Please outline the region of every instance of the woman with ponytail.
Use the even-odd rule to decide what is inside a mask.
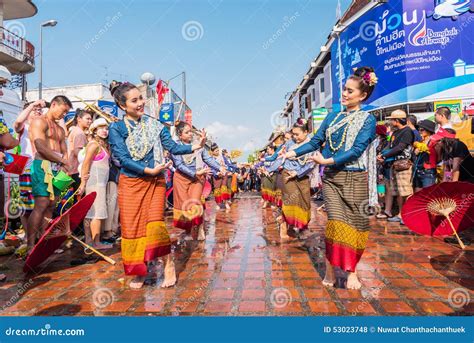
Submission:
[[[376,117],[361,109],[362,102],[368,99],[372,93],[377,82],[377,78],[372,67],[361,67],[355,69],[354,74],[349,77],[345,84],[342,96],[342,106],[346,107],[342,112],[328,114],[322,123],[315,136],[306,144],[296,149],[285,153],[285,158],[292,158],[316,151],[313,160],[317,163],[325,166],[323,182],[323,193],[328,216],[328,220],[325,234],[326,256],[326,274],[323,282],[324,286],[334,286],[336,280],[333,267],[339,267],[348,273],[347,289],[359,289],[361,284],[356,274],[356,267],[363,253],[367,243],[369,230],[369,224],[367,207],[377,205],[376,176],[376,154],[374,141],[376,136]]]
[[[308,228],[308,224],[311,218],[310,185],[309,174],[313,169],[315,165],[313,161],[307,155],[294,159],[279,159],[267,169],[270,173],[282,169],[281,173],[282,181],[281,187],[282,197],[282,215],[277,219],[280,227],[280,237],[283,239],[289,239],[288,233],[297,236]],[[292,139],[287,141],[282,149],[285,151],[293,151],[309,141],[309,132],[307,119],[299,118],[291,130],[292,135]]]
[[[164,280],[161,287],[172,287],[176,282],[176,277],[174,263],[171,258],[171,242],[164,218],[166,190],[164,172],[171,164],[165,164],[164,148],[175,155],[188,154],[204,146],[206,139],[205,132],[201,132],[200,143],[195,145],[185,144],[181,145],[174,142],[168,129],[155,119],[144,114],[145,100],[136,86],[128,82],[120,83],[114,81],[111,85],[110,89],[115,101],[120,108],[126,112],[123,119],[110,125],[109,141],[112,154],[120,163],[121,167],[118,188],[118,197],[122,235],[122,257],[126,275],[133,275],[134,278],[130,284],[130,288],[142,288],[148,271],[147,264],[160,257],[164,257],[165,263]]]
[[[190,154],[184,155],[177,155],[171,154],[171,158],[176,169],[173,178],[173,223],[175,227],[184,230],[192,236],[192,231],[197,228],[197,240],[205,240],[204,219],[204,199],[202,199],[203,188],[207,176],[212,174],[213,171],[219,172],[221,167],[215,160],[210,157],[206,149],[201,149]],[[187,122],[178,122],[175,126],[177,135],[179,139],[178,145],[192,144],[193,136],[192,128]]]

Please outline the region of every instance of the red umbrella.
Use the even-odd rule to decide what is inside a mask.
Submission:
[[[422,235],[439,236],[446,236],[454,234],[457,238],[462,248],[464,249],[464,245],[459,238],[457,233],[469,228],[474,227],[474,184],[463,182],[445,182],[425,188],[411,196],[404,205],[401,212],[404,223],[413,231]]]
[[[40,239],[28,256],[23,269],[25,273],[28,272],[33,271],[60,247],[67,238],[71,236],[71,235],[84,218],[92,205],[96,197],[96,193],[92,192],[79,201],[63,214],[51,221]]]

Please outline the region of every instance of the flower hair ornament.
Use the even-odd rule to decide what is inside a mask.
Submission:
[[[307,124],[307,120],[303,118],[298,118],[297,120],[297,124],[300,125],[305,125]]]
[[[363,78],[364,82],[366,82],[369,86],[373,86],[377,84],[378,83],[378,79],[375,73],[376,72],[371,72],[364,74]]]

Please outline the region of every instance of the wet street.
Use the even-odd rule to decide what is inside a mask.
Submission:
[[[307,240],[280,241],[274,217],[270,209],[261,210],[260,198],[255,193],[241,195],[235,200],[229,213],[222,211],[216,213],[213,201],[208,204],[205,216],[208,235],[205,242],[181,241],[174,248],[178,278],[177,286],[161,290],[162,264],[153,265],[154,275],[141,290],[131,290],[127,285],[128,279],[124,278],[119,249],[115,247],[110,254],[118,263],[114,266],[103,261],[71,267],[71,260],[81,257],[81,249],[75,247],[55,256],[46,263],[42,273],[25,277],[22,271],[23,261],[10,256],[0,258],[0,271],[7,275],[7,281],[0,283],[0,310],[2,315],[122,315],[227,316],[250,315],[262,316],[275,315],[305,316],[316,315],[471,315],[474,311],[474,255],[473,244],[463,251],[438,239],[414,235],[405,227],[372,219],[372,231],[369,237],[369,244],[359,266],[359,274],[364,287],[359,291],[341,289],[345,281],[343,274],[338,274],[337,288],[329,289],[322,286],[324,271],[324,242],[323,237],[326,215],[316,210],[319,204],[313,203],[313,218],[310,225],[311,235]]]

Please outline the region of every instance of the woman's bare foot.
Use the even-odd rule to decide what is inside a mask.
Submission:
[[[230,211],[231,208],[229,202],[226,202],[225,207],[226,207],[226,211]]]
[[[279,226],[280,226],[280,238],[283,239],[290,239],[290,237],[288,235],[288,228],[286,222],[281,222]]]
[[[160,287],[164,288],[171,287],[175,285],[176,283],[176,275],[175,266],[170,255],[168,255],[166,259],[164,273],[164,280]]]
[[[263,209],[267,208],[268,204],[268,202],[266,201],[264,201],[262,206],[262,210]]]
[[[198,241],[204,241],[206,239],[204,227],[204,224],[201,224],[198,229]]]
[[[142,288],[146,278],[145,276],[137,276],[133,278],[129,285],[131,289],[138,289]]]
[[[347,283],[346,288],[349,289],[356,289],[354,290],[360,289],[362,285],[361,284],[355,272],[349,272],[347,280]]]
[[[220,206],[218,205],[217,204],[215,208],[217,212],[218,211],[220,210]]]
[[[336,280],[333,266],[330,263],[326,258],[326,271],[324,279],[322,282],[323,286],[330,287],[334,287]]]

